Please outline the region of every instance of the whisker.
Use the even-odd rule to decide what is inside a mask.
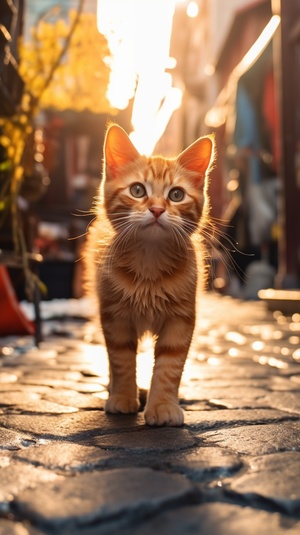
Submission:
[[[245,274],[238,264],[234,258],[231,253],[239,252],[237,249],[231,250],[227,248],[225,244],[223,244],[219,239],[213,238],[208,234],[204,233],[204,236],[207,240],[209,244],[218,257],[223,263],[226,269],[227,275],[230,276],[230,268],[237,273],[242,280],[244,280],[244,276]],[[217,246],[212,242],[216,242]]]
[[[108,269],[111,270],[114,258],[116,254],[123,254],[127,244],[131,236],[136,229],[134,223],[129,223],[116,235],[111,245],[107,249],[105,258],[107,265]]]
[[[85,232],[81,234],[76,236],[68,237],[68,241],[71,241],[76,240],[80,238],[85,237],[88,233],[89,227],[93,224],[96,219],[96,215],[91,221],[89,221],[86,227],[86,231]]]
[[[77,209],[77,212],[71,212],[71,215],[75,217],[83,217],[91,215],[94,215],[94,211],[92,209],[86,210]],[[81,213],[76,213],[79,212]]]

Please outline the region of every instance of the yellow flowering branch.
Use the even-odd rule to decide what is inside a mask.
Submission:
[[[32,141],[35,117],[42,108],[71,109],[79,110],[86,109],[97,112],[112,111],[106,96],[106,91],[109,81],[110,69],[106,60],[110,54],[106,39],[98,32],[94,14],[83,13],[84,0],[79,0],[77,10],[69,13],[69,27],[62,18],[53,23],[46,21],[50,12],[44,14],[32,30],[32,40],[28,43],[20,42],[20,74],[25,83],[21,103],[14,117],[0,117],[0,144],[5,154],[5,159],[0,164],[0,180],[2,178],[0,185],[0,227],[9,211],[11,215],[12,233],[15,252],[22,257],[28,293],[31,297],[36,280],[30,270],[26,245],[18,202],[21,187],[27,174],[31,173],[34,163],[33,157],[31,163],[32,169],[25,169],[25,153]],[[80,68],[85,70],[80,72]]]

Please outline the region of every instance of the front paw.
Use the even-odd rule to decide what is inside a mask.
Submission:
[[[147,424],[153,426],[153,425],[160,426],[164,425],[177,427],[183,425],[184,421],[184,414],[182,410],[177,403],[163,403],[161,404],[153,405],[146,407],[145,414],[145,420]]]
[[[105,407],[105,411],[109,413],[123,413],[121,414],[137,413],[141,404],[137,398],[132,398],[125,395],[119,395],[115,394],[110,396],[106,402]]]

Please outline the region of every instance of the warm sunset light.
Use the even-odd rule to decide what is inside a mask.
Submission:
[[[110,104],[118,109],[125,109],[130,101],[134,96],[132,119],[133,131],[130,136],[139,151],[145,154],[150,154],[164,131],[172,114],[181,104],[182,93],[180,89],[172,87],[172,76],[164,71],[172,64],[172,60],[169,56],[169,50],[173,16],[175,5],[175,0],[145,0],[141,2],[137,0],[98,0],[98,29],[107,37],[112,54],[111,66],[112,71],[108,93]]]
[[[0,521],[0,534],[139,535],[300,535],[300,0],[0,0]]]

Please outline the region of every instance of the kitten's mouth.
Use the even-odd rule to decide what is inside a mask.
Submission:
[[[153,220],[149,222],[144,226],[147,227],[155,228],[158,227],[164,229],[165,229],[165,225],[160,221],[157,219],[153,219]]]

